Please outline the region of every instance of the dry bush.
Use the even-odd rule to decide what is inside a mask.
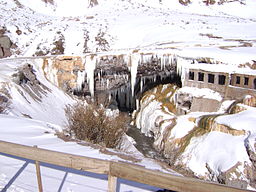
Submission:
[[[115,117],[111,117],[107,116],[104,108],[98,107],[95,104],[85,105],[81,103],[78,103],[72,106],[67,106],[65,110],[68,120],[68,129],[77,139],[82,140],[88,141],[94,143],[100,144],[104,146],[112,148],[116,147],[125,131],[126,131],[127,119],[124,115],[119,115]]]
[[[99,51],[108,51],[109,49],[109,44],[105,37],[106,35],[106,33],[100,30],[95,38],[96,43],[98,46],[96,49],[97,53]]]
[[[54,55],[59,55],[64,54],[64,49],[65,51],[64,45],[65,39],[63,35],[62,34],[58,34],[60,35],[58,41],[57,39],[54,43],[53,41],[54,48],[51,50],[51,54]]]

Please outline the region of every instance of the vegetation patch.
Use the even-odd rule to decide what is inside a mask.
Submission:
[[[81,102],[79,102],[71,106],[67,106],[65,110],[68,121],[68,130],[70,135],[74,135],[77,139],[86,141],[105,146],[105,147],[114,148],[118,145],[121,139],[123,134],[127,131],[127,124],[128,118],[121,114],[115,116],[111,116],[107,115],[106,110],[102,107],[98,107],[94,104],[86,105]]]

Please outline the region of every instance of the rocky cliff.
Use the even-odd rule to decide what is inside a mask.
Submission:
[[[255,122],[255,97],[251,96],[246,96],[244,100],[240,102],[236,102],[229,108],[227,113],[218,113],[217,111],[213,114],[198,112],[192,112],[187,109],[187,115],[180,115],[178,112],[179,105],[184,108],[184,104],[174,101],[180,101],[177,97],[179,92],[172,88],[170,90],[170,85],[164,85],[146,93],[141,101],[140,109],[134,114],[136,126],[144,133],[148,136],[154,137],[154,146],[159,151],[169,160],[170,164],[177,168],[181,168],[185,173],[193,175],[200,178],[238,187],[246,189],[246,188],[255,187],[255,160],[254,160],[256,148],[255,140],[256,136],[253,122]],[[199,98],[193,102],[201,102]],[[216,101],[220,105],[221,101]]]

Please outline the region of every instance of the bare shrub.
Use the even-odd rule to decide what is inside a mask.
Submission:
[[[105,109],[101,107],[98,107],[94,104],[86,105],[82,103],[78,103],[72,106],[67,106],[65,110],[68,120],[68,129],[77,139],[82,140],[88,141],[94,143],[100,144],[104,146],[112,148],[116,147],[125,131],[126,131],[127,117],[123,116],[124,115],[119,115],[115,117],[107,115]]]
[[[108,40],[107,42],[105,35],[106,37],[106,33],[100,30],[95,38],[96,43],[98,46],[96,49],[96,51],[108,51],[109,49],[109,45]]]
[[[61,32],[57,32],[59,36],[57,41],[53,42],[54,47],[51,51],[52,56],[53,55],[57,55],[64,54],[64,49],[65,51],[64,45],[65,39],[63,35],[62,36]]]

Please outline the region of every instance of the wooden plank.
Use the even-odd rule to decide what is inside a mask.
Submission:
[[[39,192],[43,192],[42,179],[41,178],[40,163],[37,161],[35,161],[36,169],[37,176],[38,186],[38,190]]]
[[[40,165],[39,161],[35,161],[36,170],[37,178],[38,186],[38,190],[39,192],[43,192],[42,180],[41,175]],[[37,148],[37,146],[33,146],[36,148]]]
[[[109,191],[116,191],[116,182],[118,177],[133,181],[171,190],[185,192],[244,192],[250,190],[243,190],[222,185],[191,178],[176,176],[154,170],[150,170],[140,166],[132,164],[116,162],[111,162],[106,160],[102,160],[64,153],[32,147],[17,144],[1,141],[0,142],[0,152],[24,158],[37,161],[65,167],[70,168],[102,174],[109,174],[109,182],[108,187]]]
[[[109,170],[109,162],[103,160],[92,158],[64,153],[49,150],[37,148],[32,147],[23,145],[0,141],[0,152],[20,157],[28,159],[37,161],[51,164],[79,170],[102,174],[108,174]]]
[[[117,177],[111,176],[113,175],[108,175],[108,192],[116,192],[117,181]]]
[[[110,169],[111,175],[129,180],[154,186],[175,191],[186,192],[244,192],[250,190],[244,190],[226,186],[214,183],[204,181],[196,179],[178,176],[173,175],[160,172],[159,171],[146,169],[143,167],[125,163],[114,162],[110,164]]]

